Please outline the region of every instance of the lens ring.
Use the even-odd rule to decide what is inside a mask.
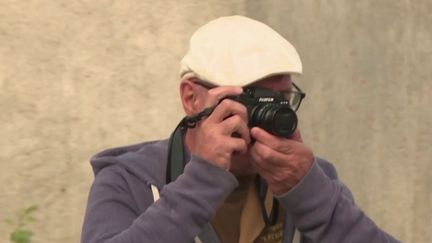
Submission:
[[[296,114],[291,108],[285,106],[278,109],[273,115],[273,117],[272,122],[273,120],[272,129],[273,133],[279,136],[284,137],[289,137],[293,134],[297,127],[298,120]]]
[[[288,106],[274,103],[270,103],[256,106],[251,109],[250,120],[250,126],[258,126],[271,133],[277,136],[288,137],[292,135],[295,130],[297,126],[297,117],[294,111]]]

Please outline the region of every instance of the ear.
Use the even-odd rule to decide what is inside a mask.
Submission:
[[[198,85],[194,84],[191,80],[186,79],[181,81],[180,90],[180,95],[182,102],[184,110],[185,111],[187,115],[192,115],[202,111],[203,107],[203,104],[205,104],[204,96],[202,93],[203,91],[199,89]]]

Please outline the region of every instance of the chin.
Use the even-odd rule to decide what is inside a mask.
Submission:
[[[257,173],[253,166],[251,162],[252,161],[251,157],[247,154],[248,155],[235,155],[232,157],[231,166],[229,170],[232,173],[237,176],[242,176],[253,175]]]

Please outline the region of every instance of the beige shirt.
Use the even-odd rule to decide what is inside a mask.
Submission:
[[[274,226],[266,227],[261,213],[261,209],[259,203],[258,192],[254,182],[254,176],[248,176],[246,177],[238,177],[239,185],[228,197],[218,210],[211,222],[222,243],[282,243],[283,239],[284,219],[285,213],[282,207],[279,211],[280,213],[278,222]],[[268,215],[272,209],[273,199],[272,192],[268,191],[265,202]]]

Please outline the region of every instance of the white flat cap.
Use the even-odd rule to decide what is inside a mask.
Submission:
[[[255,20],[241,16],[230,16],[228,17],[222,17],[212,21],[199,28],[191,37],[188,51],[181,61],[181,78],[186,79],[194,77],[218,86],[244,86],[266,77],[278,74],[302,74],[302,64],[299,56],[295,48],[285,39],[279,34],[268,26]]]

